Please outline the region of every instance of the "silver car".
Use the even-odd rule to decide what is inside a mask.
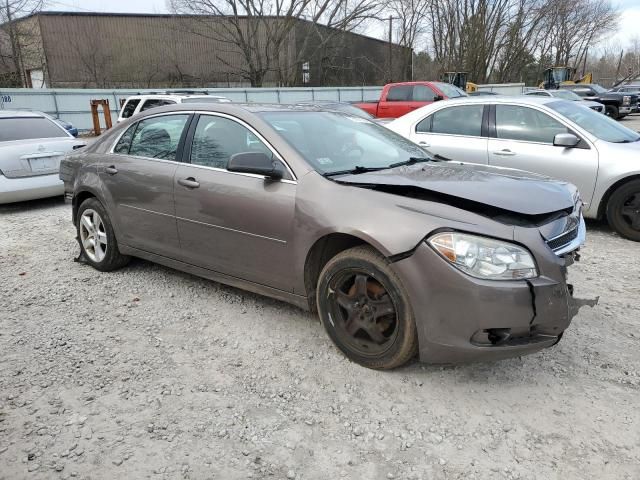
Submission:
[[[0,113],[0,204],[15,202],[60,195],[64,192],[63,184],[58,175],[60,161],[65,154],[85,145],[85,142],[78,140],[50,117],[40,112],[3,110]]]
[[[453,160],[526,170],[569,181],[578,187],[585,205],[584,216],[590,218],[606,218],[613,229],[626,238],[640,242],[640,135],[611,119],[575,102],[561,100],[551,97],[505,97],[499,96],[447,100],[423,107],[386,125],[390,129],[428,149],[431,153]]]
[[[559,90],[532,89],[524,93],[525,95],[536,96],[551,97],[571,101],[581,102],[581,105],[586,106],[600,113],[605,114],[605,105],[601,103],[584,99],[570,90]]]

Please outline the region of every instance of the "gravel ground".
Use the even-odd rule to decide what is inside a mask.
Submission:
[[[392,372],[370,371],[349,362],[333,347],[316,318],[292,306],[138,260],[115,273],[101,273],[73,261],[77,251],[69,208],[57,199],[0,207],[0,479],[117,478],[263,479],[640,479],[640,302],[640,245],[621,239],[601,224],[591,223],[582,261],[570,271],[578,297],[602,296],[598,307],[582,309],[558,346],[535,355],[500,362],[449,367],[414,364]]]

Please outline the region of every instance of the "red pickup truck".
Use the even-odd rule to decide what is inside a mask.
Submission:
[[[355,103],[354,105],[364,110],[377,118],[397,118],[411,111],[433,102],[445,99],[459,97],[467,95],[462,91],[449,83],[420,81],[416,82],[391,83],[384,86],[381,95],[379,102],[373,102]]]

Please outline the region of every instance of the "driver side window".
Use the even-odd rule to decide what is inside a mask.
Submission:
[[[496,128],[497,138],[531,142],[552,144],[556,134],[569,132],[566,127],[548,115],[535,109],[514,105],[496,105]]]
[[[198,120],[192,143],[190,159],[192,164],[217,168],[226,169],[229,159],[237,153],[260,152],[272,157],[273,153],[257,136],[244,126],[237,122],[227,118],[209,115],[202,115]]]

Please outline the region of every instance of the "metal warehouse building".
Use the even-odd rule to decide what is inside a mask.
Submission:
[[[30,87],[87,88],[143,88],[199,86],[204,87],[242,87],[251,85],[252,73],[243,51],[225,37],[227,17],[144,14],[42,12],[13,22],[13,30],[18,31],[21,45],[19,68],[23,84]],[[411,72],[402,68],[398,59],[412,57],[410,49],[365,36],[298,20],[278,49],[269,47],[273,43],[266,30],[276,31],[283,18],[271,17],[261,22],[271,22],[256,29],[253,64],[268,65],[255,86],[288,86],[379,85],[391,80],[402,80],[410,77]],[[8,62],[11,52],[7,24],[0,26],[0,86],[10,86],[16,79],[15,62]],[[251,19],[240,18],[240,22],[249,28]]]

